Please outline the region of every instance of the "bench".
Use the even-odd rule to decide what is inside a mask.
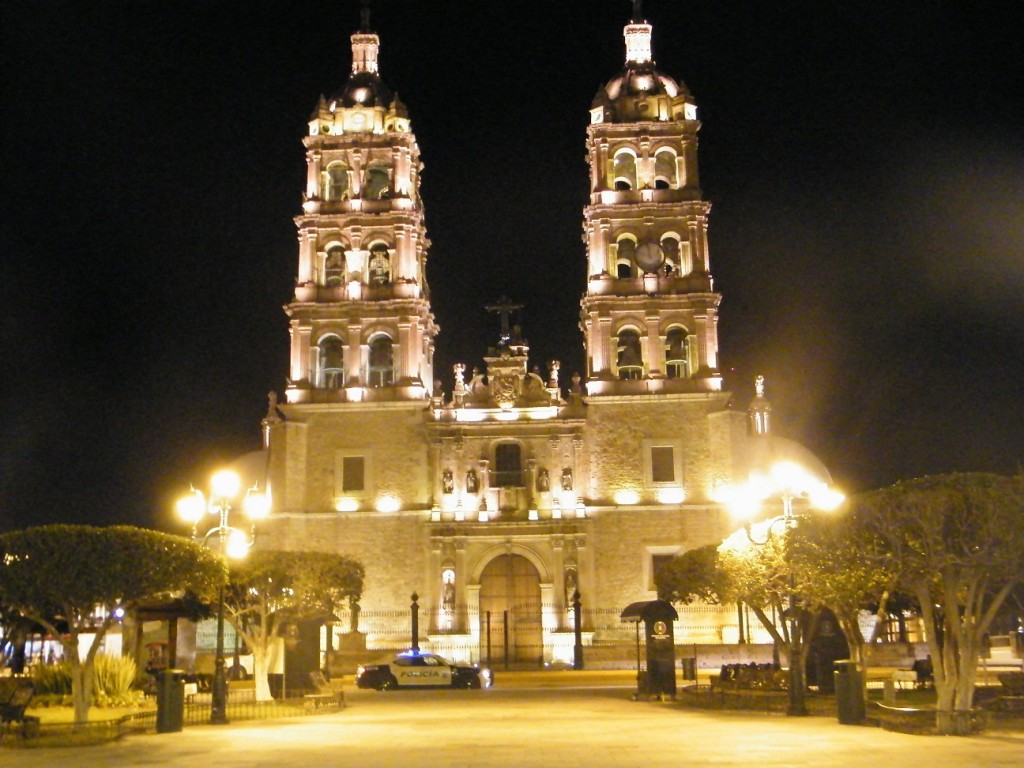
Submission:
[[[728,690],[752,690],[785,691],[787,686],[787,677],[785,671],[777,668],[771,664],[729,664],[723,665],[718,676],[711,676],[711,689]]]
[[[909,687],[918,688],[918,673],[913,670],[898,669],[891,673],[892,683],[902,689]]]
[[[30,730],[37,730],[39,721],[37,717],[26,715],[25,711],[34,696],[34,686],[31,680],[26,678],[5,678],[0,680],[0,724],[9,723],[21,723],[21,736],[28,737]]]

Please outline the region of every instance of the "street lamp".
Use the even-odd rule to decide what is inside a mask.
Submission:
[[[743,527],[749,542],[758,546],[766,546],[774,535],[786,536],[797,526],[801,516],[794,512],[793,504],[795,499],[806,499],[808,507],[830,512],[835,509],[846,499],[841,492],[814,478],[811,474],[794,462],[785,461],[774,465],[768,477],[756,476],[746,485],[733,490],[728,496],[728,503],[736,515],[743,518]],[[789,585],[787,618],[789,627],[789,658],[788,703],[787,716],[804,716],[808,714],[806,706],[804,672],[800,657],[801,642],[799,617],[796,607],[794,574],[790,566],[788,575]],[[750,518],[760,509],[762,502],[771,497],[778,497],[782,503],[783,513],[762,522],[763,536],[755,536]]]
[[[251,521],[249,533],[230,526],[229,517],[241,489],[241,479],[236,472],[229,470],[220,470],[211,477],[209,498],[193,487],[190,493],[177,502],[178,515],[192,524],[192,538],[198,540],[198,525],[205,514],[211,514],[218,522],[206,532],[201,538],[205,545],[212,536],[217,538],[218,550],[222,557],[243,558],[255,541],[255,521],[266,516],[269,510],[268,497],[254,486],[246,491],[242,501],[242,509]],[[211,724],[227,724],[227,687],[224,652],[224,584],[221,583],[218,595],[215,665],[211,696]]]

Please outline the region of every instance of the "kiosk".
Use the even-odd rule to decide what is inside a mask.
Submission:
[[[621,613],[620,620],[636,623],[637,697],[672,697],[676,696],[675,657],[673,623],[679,616],[671,603],[661,600],[630,603]],[[642,621],[644,628],[646,670],[641,668],[640,627]]]

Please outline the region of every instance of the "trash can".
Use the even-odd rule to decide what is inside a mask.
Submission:
[[[157,704],[156,729],[158,733],[179,732],[183,729],[185,674],[184,670],[165,670],[159,673],[157,681]]]
[[[864,693],[865,687],[863,667],[857,662],[850,660],[836,660],[834,664],[834,673],[835,693],[838,723],[843,724],[861,724],[865,718],[865,706]]]
[[[696,659],[692,657],[685,657],[680,659],[681,665],[681,675],[683,680],[690,681],[694,681],[697,679],[696,674]]]

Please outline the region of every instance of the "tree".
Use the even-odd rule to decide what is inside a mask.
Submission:
[[[293,619],[333,613],[344,604],[358,600],[362,593],[364,570],[362,565],[344,556],[332,553],[305,551],[276,551],[255,549],[243,560],[232,563],[230,583],[225,595],[226,616],[253,654],[256,697],[259,702],[271,699],[268,677],[268,662],[272,645],[280,638],[283,625]]]
[[[723,575],[718,569],[718,545],[712,544],[687,551],[674,558],[656,573],[657,588],[659,599],[682,604],[688,604],[698,601],[711,604],[719,603],[721,594],[727,590],[721,582]]]
[[[877,640],[885,623],[898,581],[898,574],[891,569],[891,560],[883,543],[866,529],[860,516],[852,512],[836,515],[811,515],[804,517],[792,531],[788,543],[788,557],[793,570],[795,590],[807,607],[825,607],[833,613],[847,642],[852,661],[864,661],[868,644]],[[861,612],[873,606],[876,614],[875,625],[870,638],[864,638],[859,619]]]
[[[0,589],[4,602],[28,619],[37,623],[60,641],[72,669],[72,694],[76,722],[85,722],[91,703],[94,659],[107,632],[116,621],[120,611],[130,609],[137,601],[186,590],[209,596],[227,576],[222,559],[185,538],[128,526],[98,527],[71,525],[51,525],[0,534]],[[94,635],[90,646],[82,652],[79,638],[84,634]]]
[[[776,620],[788,614],[791,593],[790,564],[786,558],[786,536],[771,535],[763,545],[754,545],[741,529],[728,538],[720,545],[711,545],[686,552],[665,566],[658,582],[659,595],[664,599],[685,604],[699,600],[711,603],[743,602],[748,606],[779,648],[789,653],[793,644],[789,622]],[[803,631],[799,634],[806,640],[813,636],[817,618],[812,612],[800,611],[798,617]],[[802,668],[806,661],[808,643],[797,640],[796,651]]]
[[[940,733],[968,733],[977,666],[986,633],[1013,589],[1024,580],[1024,478],[977,473],[934,476],[907,481],[854,498],[854,505],[873,534],[885,543],[902,588],[914,595],[920,606],[928,646],[931,653],[937,699],[937,728]]]
[[[808,568],[806,561],[814,550],[806,546],[800,553],[794,546],[794,528],[784,527],[780,530],[771,530],[776,520],[754,525],[755,536],[761,544],[754,544],[746,530],[738,530],[719,545],[711,545],[686,552],[665,567],[658,581],[659,596],[672,602],[689,603],[698,600],[711,603],[741,602],[746,604],[773,639],[775,647],[796,663],[791,673],[797,692],[791,702],[794,714],[803,712],[802,691],[805,678],[804,674],[811,641],[817,630],[822,607],[828,607],[819,591],[804,595],[800,588],[809,586],[810,580],[801,581],[794,575]],[[778,620],[792,615],[800,631],[793,633],[793,622]],[[841,627],[857,623],[840,621]]]

